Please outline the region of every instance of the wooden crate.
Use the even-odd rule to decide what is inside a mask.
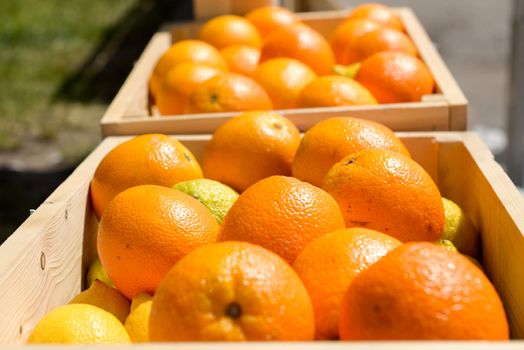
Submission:
[[[130,137],[107,137],[100,145],[75,171],[26,221],[0,248],[0,344],[15,344],[23,342],[38,320],[52,308],[65,303],[81,290],[82,278],[85,268],[95,255],[95,236],[97,228],[97,221],[89,203],[88,192],[90,180],[100,160],[116,145]],[[510,321],[512,338],[519,339],[524,338],[524,270],[521,265],[524,254],[524,204],[520,194],[486,147],[475,134],[464,132],[437,133],[433,132],[399,133],[412,155],[434,178],[443,195],[459,203],[481,231],[484,268],[502,297]],[[210,135],[179,135],[179,139],[200,159]],[[342,347],[350,349],[364,349],[389,346],[388,343],[371,344],[367,343],[348,344],[330,342],[329,347]],[[327,344],[311,343],[296,348],[323,349]],[[275,345],[274,349],[287,349],[295,346],[281,343]],[[215,349],[217,344],[201,345],[206,349]],[[449,346],[436,343],[430,345],[440,349]],[[467,343],[477,349],[482,343]],[[242,348],[257,349],[261,347],[243,345]],[[177,345],[181,350],[187,347]]]
[[[301,130],[305,130],[319,121],[328,117],[346,115],[374,120],[382,123],[393,129],[406,131],[465,130],[467,125],[467,101],[458,85],[433,45],[427,34],[411,9],[407,8],[394,8],[400,16],[422,59],[428,66],[435,79],[437,88],[435,94],[424,96],[421,102],[386,104],[371,106],[360,106],[290,109],[279,111],[297,125]],[[108,108],[101,121],[103,136],[118,135],[127,135],[156,132],[187,134],[210,133],[237,113],[231,112],[217,113],[190,114],[171,116],[160,116],[149,103],[148,82],[151,73],[159,57],[177,40],[196,37],[202,22],[189,23],[166,26],[166,30],[155,34],[117,95]],[[328,38],[334,30],[344,19],[348,10],[320,12],[298,13],[302,20]]]

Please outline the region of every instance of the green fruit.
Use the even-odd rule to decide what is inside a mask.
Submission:
[[[357,62],[346,66],[344,65],[335,65],[333,68],[333,73],[353,79],[357,74],[361,66],[361,62]]]
[[[450,200],[442,197],[445,215],[445,224],[443,233],[441,237],[442,240],[448,240],[452,242],[459,252],[474,257],[478,257],[479,239],[479,234],[470,219],[466,215],[466,214],[457,204]]]
[[[458,253],[458,251],[454,244],[451,241],[443,239],[439,239],[441,240],[437,241],[437,244],[443,247],[449,251],[451,252]]]
[[[206,206],[212,213],[215,217],[218,223],[222,223],[226,214],[238,197],[238,193],[229,187],[217,181],[206,179],[195,179],[177,183],[174,188],[192,196]]]
[[[115,286],[109,278],[98,257],[97,257],[89,266],[86,278],[87,288],[88,288],[93,284],[95,280],[98,280],[105,283],[109,287],[115,288]]]

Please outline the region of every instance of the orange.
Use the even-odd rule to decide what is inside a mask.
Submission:
[[[101,219],[97,239],[97,246],[100,259],[110,278],[118,289],[129,299],[140,293],[154,294],[160,281],[172,266],[181,258],[195,248],[215,241],[219,225],[209,210],[196,199],[180,191],[156,185],[142,185],[127,189],[115,197],[108,206]]]
[[[389,103],[412,102],[420,101],[424,95],[433,93],[434,87],[434,81],[432,76],[425,64],[417,58],[401,52],[380,52],[369,57],[363,61],[355,79],[367,88],[380,103]]]
[[[220,112],[235,111],[258,110],[272,109],[272,104],[270,99],[266,92],[259,84],[249,77],[233,73],[224,73],[208,80],[196,88],[190,96],[186,111],[190,113],[197,113]]]
[[[292,165],[292,172],[293,176],[317,186],[320,186],[325,176],[332,166],[346,156],[364,149],[373,148],[381,148],[399,152],[409,156],[409,153],[402,143],[390,129],[383,125],[372,121],[348,117],[336,117],[323,120],[307,130],[301,141]]]
[[[168,73],[168,71],[178,64],[185,62],[191,62],[204,64],[215,67],[220,70],[227,70],[227,65],[218,51],[212,46],[200,40],[183,40],[173,44],[159,59],[156,64],[152,73],[149,83],[150,92],[154,97],[159,91],[162,78]]]
[[[220,49],[233,45],[247,45],[256,48],[260,48],[262,45],[262,40],[258,31],[254,25],[243,17],[232,15],[221,15],[208,20],[202,27],[198,35],[199,39],[207,42],[217,48]]]
[[[332,167],[326,176],[322,184],[322,188],[332,195],[338,203],[344,216],[347,228],[358,226],[376,230],[390,235],[404,242],[409,241],[435,241],[439,239],[444,227],[444,210],[439,190],[428,173],[416,162],[400,153],[381,149],[366,149],[346,157]]]
[[[260,56],[260,50],[246,45],[233,45],[225,48],[220,51],[222,56],[226,62],[230,72],[236,73],[243,74],[248,76],[255,72],[257,67]]]
[[[385,27],[381,27],[366,32],[347,45],[345,53],[345,63],[348,64],[359,62],[376,53],[384,51],[398,51],[413,56],[417,56],[417,49],[409,37],[404,33],[396,29]]]
[[[188,62],[179,64],[170,70],[162,80],[161,86],[156,97],[156,105],[161,115],[183,114],[185,111],[188,97],[198,85],[223,72],[213,67],[197,63]]]
[[[344,221],[337,204],[331,196],[321,189],[291,177],[279,176],[271,176],[256,183],[243,192],[233,205],[222,223],[218,238],[219,241],[235,240],[248,242],[260,245],[278,254],[291,264],[306,245],[322,235],[344,227]]]
[[[118,145],[107,154],[98,165],[91,183],[90,189],[91,201],[96,214],[99,219],[105,208],[112,198],[122,191],[130,187],[145,184],[154,184],[169,187],[180,181],[203,177],[202,171],[197,161],[193,155],[187,148],[174,138],[160,134],[145,134],[131,139]]]
[[[206,178],[213,179],[228,185],[241,192],[256,182],[271,175],[291,175],[291,164],[300,141],[300,134],[295,125],[285,118],[274,112],[268,111],[264,112],[258,111],[244,113],[228,121],[217,129],[206,147],[203,158],[203,169]]]
[[[376,29],[381,28],[380,24],[368,19],[363,18],[361,19],[350,19],[345,21],[337,27],[331,37],[330,43],[337,63],[346,65],[350,63],[349,57],[351,54],[350,50],[356,40],[363,35],[368,32]]]
[[[408,243],[397,248],[355,277],[344,297],[340,314],[340,335],[343,340],[409,340],[413,339],[454,340],[508,340],[509,336],[508,324],[502,303],[493,285],[477,266],[463,255],[450,252],[444,248],[432,243]]]
[[[379,232],[362,228],[351,228],[336,231],[323,235],[307,245],[294,262],[293,267],[303,282],[309,293],[314,309],[316,328],[316,339],[326,340],[339,339],[339,312],[344,294],[354,277],[359,273],[380,259],[389,252],[401,244],[398,240]]]
[[[289,26],[278,29],[273,31],[265,38],[261,53],[261,63],[269,59],[279,57],[287,57],[296,59],[306,64],[319,75],[331,73],[335,60],[330,45],[323,36],[311,28],[301,23],[296,23]]]
[[[278,29],[300,21],[300,19],[292,12],[285,8],[277,6],[267,6],[254,9],[245,15],[246,19],[253,23],[263,37],[267,36],[271,32],[276,29]]]
[[[398,30],[403,31],[404,30],[404,26],[398,15],[394,11],[388,7],[382,4],[376,3],[366,3],[358,6],[351,11],[348,17],[350,19],[357,19],[364,18],[372,20],[384,26],[390,27]]]
[[[306,290],[297,275],[288,264],[275,254],[255,245],[241,242],[224,242],[212,244],[196,249],[178,262],[169,272],[163,281],[154,297],[150,317],[150,340],[157,341],[264,341],[312,340],[314,335],[314,322],[312,306]]]
[[[304,87],[301,91],[298,98],[298,107],[323,107],[338,106],[361,105],[376,105],[377,101],[367,89],[359,83],[352,79],[343,76],[331,75],[325,75],[317,78]]]
[[[279,109],[293,108],[297,106],[297,101],[300,91],[308,84],[316,78],[316,74],[313,70],[303,63],[295,59],[287,58],[275,58],[266,61],[259,66],[254,75],[254,79],[267,91],[272,101],[274,108]]]

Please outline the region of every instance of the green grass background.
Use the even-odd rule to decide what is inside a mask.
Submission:
[[[39,140],[55,140],[60,132],[75,130],[83,132],[87,136],[83,147],[88,147],[98,140],[99,129],[98,122],[107,104],[99,101],[78,102],[56,98],[56,92],[68,76],[73,73],[113,26],[137,0],[1,0],[0,5],[0,150],[10,150],[22,147],[28,138]],[[74,157],[81,151],[71,150],[71,147],[62,147],[65,158]]]

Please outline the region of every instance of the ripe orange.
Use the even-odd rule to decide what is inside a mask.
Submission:
[[[156,97],[156,105],[161,115],[184,114],[188,98],[197,86],[211,78],[223,72],[213,67],[197,63],[188,62],[179,64],[169,71],[162,81],[160,89]]]
[[[149,82],[149,86],[152,96],[156,96],[160,88],[161,81],[172,67],[184,62],[191,62],[205,64],[216,68],[220,70],[227,70],[227,65],[218,51],[212,46],[200,40],[183,40],[173,44],[159,59],[156,64],[153,71]]]
[[[258,31],[254,25],[243,17],[232,15],[221,15],[213,18],[207,21],[202,27],[199,33],[198,38],[220,49],[233,45],[247,45],[256,48],[260,48],[262,45],[262,40]]]
[[[425,64],[417,58],[401,52],[380,52],[369,57],[363,61],[355,79],[367,88],[375,97],[379,103],[388,103],[411,102],[420,101],[424,95],[431,94],[434,89],[434,81],[432,76]]]
[[[238,341],[255,340],[259,341],[280,340],[312,340],[314,335],[314,322],[312,306],[306,290],[297,275],[288,264],[275,254],[255,245],[241,242],[223,242],[208,245],[195,250],[179,261],[169,272],[161,284],[154,297],[150,317],[150,340],[155,341]]]
[[[292,12],[285,8],[277,6],[267,6],[254,9],[245,15],[246,19],[253,23],[263,37],[267,36],[271,32],[276,29],[278,29],[300,21],[300,19]]]
[[[243,192],[230,209],[223,222],[218,237],[218,241],[239,240],[260,245],[278,254],[291,264],[306,245],[322,235],[344,227],[344,220],[336,202],[324,191],[319,188],[291,177],[279,176],[271,176],[256,183]]]
[[[358,6],[351,11],[348,18],[353,19],[366,18],[374,21],[384,26],[390,27],[398,30],[403,31],[404,30],[404,26],[398,15],[394,11],[388,7],[382,4],[376,3],[367,3]]]
[[[367,89],[359,83],[352,79],[343,76],[331,75],[325,75],[317,78],[304,87],[300,92],[297,103],[298,107],[324,107],[337,106],[360,105],[376,105],[377,101]]]
[[[389,252],[401,244],[398,240],[377,231],[360,228],[351,228],[331,232],[320,237],[308,244],[295,260],[293,267],[303,282],[311,298],[314,310],[316,327],[316,339],[326,340],[339,339],[339,312],[344,294],[354,277],[363,270],[377,261]]]
[[[248,76],[255,72],[256,68],[257,68],[260,56],[260,50],[246,45],[233,45],[225,48],[220,51],[222,56],[226,62],[230,72],[236,73],[243,74]]]
[[[384,51],[398,51],[413,56],[417,56],[417,49],[409,37],[404,33],[396,29],[385,27],[381,27],[369,31],[361,35],[350,43],[346,48],[346,63],[349,64],[362,61],[373,54]]]
[[[196,88],[190,96],[188,102],[186,112],[191,113],[223,112],[230,111],[263,110],[272,109],[272,104],[270,99],[266,92],[259,84],[249,77],[233,73],[224,73],[208,80]]]
[[[195,248],[215,241],[219,225],[209,210],[196,199],[180,191],[156,185],[142,185],[127,189],[115,197],[109,204],[101,219],[97,239],[97,246],[100,259],[110,278],[118,289],[130,300],[139,293],[154,294],[160,281],[172,266],[181,258]]]
[[[340,314],[340,335],[343,340],[393,340],[430,339],[453,340],[479,339],[492,340],[508,340],[509,334],[508,325],[503,306],[495,289],[486,276],[467,257],[449,251],[433,243],[409,243],[399,247],[355,277],[344,297]]]
[[[216,130],[211,140],[206,147],[203,158],[203,169],[206,178],[213,179],[228,185],[241,192],[256,182],[271,175],[291,175],[291,163],[294,157],[300,141],[300,134],[295,125],[285,118],[274,112],[269,111],[263,112],[258,111],[244,113],[228,121]]]
[[[321,185],[325,176],[332,166],[346,156],[364,149],[373,148],[380,148],[400,152],[409,156],[409,152],[393,132],[384,125],[371,121],[348,117],[337,117],[324,120],[311,127],[304,135],[301,141],[292,165],[292,173],[294,177],[317,186]]]
[[[261,64],[257,69],[253,77],[268,93],[272,101],[274,108],[279,109],[293,108],[296,107],[299,94],[302,89],[316,78],[315,72],[305,64],[295,59],[281,57],[268,60]]]
[[[350,50],[356,40],[363,35],[368,32],[382,27],[381,25],[369,19],[361,18],[363,19],[349,19],[345,21],[337,27],[331,37],[330,43],[337,63],[346,65],[350,63],[350,59],[349,58],[351,54]]]
[[[99,219],[105,208],[112,198],[122,191],[130,187],[145,184],[154,184],[169,187],[180,181],[202,177],[202,170],[192,153],[183,145],[174,138],[160,134],[146,134],[134,138],[118,145],[105,156],[99,164],[95,172],[90,188],[91,201],[96,214]]]
[[[306,64],[315,71],[319,75],[331,73],[335,60],[330,46],[324,37],[316,31],[309,27],[301,23],[296,23],[273,31],[265,38],[261,53],[261,63],[269,59],[279,57],[287,57],[296,59]]]
[[[404,242],[409,241],[435,241],[439,239],[444,227],[444,210],[439,190],[428,173],[415,161],[399,153],[381,149],[365,149],[344,158],[330,169],[322,184],[322,188],[332,195],[338,203],[344,217],[347,227],[364,227],[388,234]]]

